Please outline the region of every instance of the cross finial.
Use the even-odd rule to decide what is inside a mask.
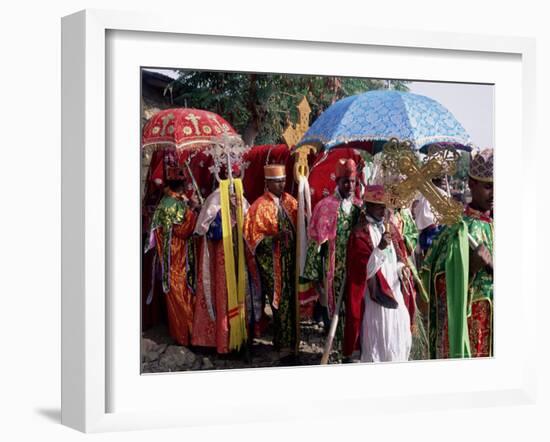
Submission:
[[[285,142],[289,148],[296,145],[307,131],[309,127],[309,116],[311,112],[311,109],[305,95],[297,106],[299,114],[297,125],[293,125],[290,121],[283,133],[283,138]]]
[[[439,150],[429,155],[421,165],[408,142],[400,142],[396,139],[391,139],[384,147],[382,166],[384,173],[385,186],[387,190],[387,205],[391,207],[405,207],[409,205],[417,192],[421,193],[429,202],[439,223],[449,225],[456,223],[460,220],[463,208],[458,202],[449,197],[442,195],[433,184],[432,179],[449,174],[453,174],[456,170],[456,163],[458,156],[456,150],[448,148]]]

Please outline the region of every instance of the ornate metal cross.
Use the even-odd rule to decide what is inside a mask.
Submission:
[[[401,142],[394,138],[389,141],[384,147],[382,166],[384,181],[387,191],[387,205],[391,207],[407,207],[414,199],[417,191],[421,193],[431,204],[437,223],[449,225],[454,224],[460,220],[464,209],[461,204],[441,192],[432,182],[434,178],[455,174],[459,155],[455,149],[451,148],[438,149],[429,153],[425,160],[421,163],[412,149],[409,141]]]
[[[297,106],[299,117],[296,126],[289,122],[283,134],[283,139],[289,148],[296,145],[307,131],[309,127],[309,116],[311,112],[311,109],[305,95]],[[300,175],[307,177],[309,174],[309,169],[308,156],[310,152],[316,152],[316,147],[309,145],[304,145],[293,151],[297,156],[294,167],[294,178],[298,183]]]
[[[220,173],[224,167],[226,170],[227,178],[232,179],[232,170],[233,164],[238,164],[241,169],[241,178],[245,170],[243,169],[242,158],[246,150],[246,149],[240,137],[230,136],[225,129],[221,135],[212,139],[212,145],[204,151],[205,154],[210,155],[213,159],[213,164],[208,170],[213,173],[217,181],[220,182]]]
[[[311,109],[305,95],[297,106],[299,114],[298,121],[296,125],[289,122],[283,134],[283,138],[286,144],[290,147],[295,146],[309,128],[309,116],[311,112]]]

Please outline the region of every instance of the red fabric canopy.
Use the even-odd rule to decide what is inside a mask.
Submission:
[[[263,167],[267,164],[285,164],[287,177],[285,190],[289,193],[292,193],[293,181],[293,175],[292,171],[293,165],[293,159],[290,158],[290,149],[284,144],[276,144],[274,145],[262,145],[254,146],[244,154],[243,159],[248,165],[246,169],[243,184],[245,196],[251,204],[264,193],[264,174]]]
[[[153,148],[172,148],[183,149],[190,148],[201,145],[209,144],[212,138],[218,137],[225,133],[229,136],[234,137],[238,137],[237,133],[225,119],[215,113],[200,109],[186,108],[172,108],[159,111],[148,120],[142,132],[142,146],[144,149]]]

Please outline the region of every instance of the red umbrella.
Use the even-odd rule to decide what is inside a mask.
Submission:
[[[174,161],[185,166],[198,196],[201,201],[205,189],[211,186],[211,174],[208,168],[213,162],[202,152],[208,147],[219,142],[223,137],[227,142],[242,143],[241,138],[230,124],[222,117],[212,112],[204,110],[191,108],[172,108],[157,112],[145,125],[142,132],[142,147],[147,155],[151,155],[152,151],[161,150],[168,154],[162,156],[170,163]],[[156,168],[150,172],[155,175],[164,175],[163,165],[151,164]]]
[[[185,150],[211,144],[213,139],[220,137],[224,133],[231,138],[240,140],[240,137],[235,130],[225,119],[215,113],[204,110],[189,108],[173,108],[160,111],[153,116],[146,124],[143,130],[142,141],[142,146],[144,150],[155,149],[170,149]]]
[[[241,138],[226,120],[217,114],[205,110],[189,108],[172,108],[159,111],[148,120],[142,131],[142,148],[147,156],[151,155],[148,178],[155,186],[147,186],[143,200],[143,217],[144,233],[149,227],[154,210],[162,194],[161,186],[165,181],[165,165],[184,165],[191,179],[196,193],[201,201],[204,195],[209,193],[214,178],[209,168],[213,165],[213,158],[204,151],[208,148],[217,143],[230,141],[235,143],[242,142]],[[149,272],[142,272],[143,278],[143,294],[147,293],[150,287]],[[152,254],[146,254],[143,261],[151,265]],[[158,318],[148,318],[144,316],[144,321],[152,325]],[[149,305],[149,301],[144,301],[144,306]]]

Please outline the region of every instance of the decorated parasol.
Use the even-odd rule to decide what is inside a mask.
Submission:
[[[373,153],[380,151],[385,143],[391,139],[408,140],[414,150],[419,150],[423,147],[438,143],[443,143],[468,150],[471,143],[470,136],[450,111],[437,101],[425,96],[407,92],[388,90],[377,90],[341,99],[325,110],[312,125],[296,146],[309,145],[319,146],[327,150],[350,143],[364,142],[363,148]]]
[[[175,149],[179,150],[194,149],[200,146],[211,145],[213,137],[218,137],[225,133],[230,139],[238,140],[242,139],[225,119],[211,111],[189,108],[173,108],[160,111],[153,116],[146,124],[143,130],[142,141],[142,147],[147,153],[158,148],[165,149]]]
[[[235,130],[224,118],[210,111],[190,108],[172,108],[159,111],[147,122],[142,131],[142,148],[146,157],[151,157],[153,152],[160,150],[165,151],[164,160],[165,164],[172,163],[176,166],[184,165],[199,199],[202,203],[203,196],[190,166],[192,158],[199,153],[204,156],[205,151],[210,147],[224,143],[233,147],[238,145],[243,146],[242,140]],[[204,158],[200,163],[205,163]]]
[[[225,277],[228,289],[227,308],[228,306],[230,336],[229,345],[230,349],[239,349],[242,344],[246,342],[247,336],[245,313],[246,273],[244,251],[244,244],[242,236],[243,212],[242,201],[243,195],[241,179],[233,175],[243,176],[244,168],[242,157],[247,149],[241,138],[226,120],[214,113],[204,110],[188,108],[175,108],[159,111],[144,126],[142,134],[142,148],[145,156],[151,156],[154,151],[162,151],[164,164],[159,166],[164,169],[165,179],[185,179],[184,166],[202,205],[204,200],[190,165],[193,157],[202,157],[199,166],[201,171],[207,171],[214,176],[219,185],[224,256]],[[237,227],[237,239],[233,240],[230,199],[235,196],[235,215]],[[146,303],[150,303],[149,296]],[[211,302],[209,310],[212,311]]]

